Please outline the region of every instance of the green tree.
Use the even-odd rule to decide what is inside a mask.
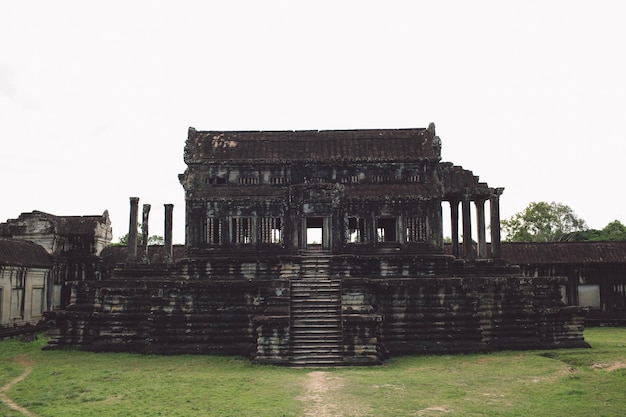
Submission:
[[[148,245],[160,245],[164,244],[164,237],[163,237],[159,235],[153,235],[148,237]],[[115,245],[126,246],[128,245],[128,233],[122,236],[121,236],[119,240]],[[142,235],[139,233],[137,237],[137,244],[140,245],[142,244]]]
[[[153,235],[148,237],[148,245],[160,245],[164,244],[164,237],[159,235]],[[127,246],[129,237],[128,233],[120,237],[119,241],[113,244],[115,246]],[[138,223],[137,228],[137,245],[141,245],[143,237],[141,230],[141,225],[142,224]]]
[[[619,220],[615,220],[609,223],[603,229],[599,230],[592,229],[587,231],[583,233],[583,239],[579,240],[598,241],[626,241],[626,226],[622,224]]]
[[[510,219],[501,221],[502,230],[506,236],[505,240],[513,242],[544,242],[568,240],[567,238],[573,233],[587,230],[586,222],[578,217],[569,206],[559,203],[553,202],[549,203],[545,202],[531,202],[524,210],[513,215]]]

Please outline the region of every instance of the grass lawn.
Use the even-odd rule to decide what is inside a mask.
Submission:
[[[14,339],[0,342],[0,386],[4,386],[26,372],[31,371],[26,377],[6,390],[6,397],[38,416],[314,416],[626,416],[626,328],[589,328],[584,334],[592,349],[502,352],[489,354],[396,357],[379,367],[356,368],[299,369],[252,365],[244,357],[156,356],[129,354],[98,354],[76,351],[41,351],[45,337],[27,344]],[[0,416],[19,416],[24,415],[0,403]]]

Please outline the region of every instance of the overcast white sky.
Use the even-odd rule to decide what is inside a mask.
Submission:
[[[568,205],[593,228],[601,228],[616,219],[626,223],[623,187],[626,101],[626,3],[619,1],[408,1],[404,2],[334,1],[219,1],[177,2],[141,1],[56,1],[3,1],[0,5],[0,176],[1,186],[0,222],[35,209],[59,215],[101,214],[107,208],[112,218],[115,240],[128,231],[128,196],[137,196],[152,205],[150,233],[163,234],[163,203],[174,203],[175,242],[184,242],[184,194],[176,176],[184,171],[183,149],[189,125],[201,130],[273,130],[425,127],[434,121],[443,143],[443,158],[472,171],[491,186],[505,186],[501,209],[503,219],[523,209],[530,201],[557,201]]]

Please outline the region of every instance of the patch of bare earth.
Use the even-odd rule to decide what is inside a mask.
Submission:
[[[26,356],[22,355],[14,359],[17,363],[25,367],[24,372],[16,378],[10,381],[6,384],[0,388],[0,401],[12,410],[19,412],[24,415],[30,417],[36,417],[37,415],[25,408],[19,405],[9,398],[6,393],[15,385],[25,379],[33,371],[32,367],[33,361],[29,359]]]
[[[305,393],[297,399],[305,405],[304,416],[309,417],[360,417],[368,415],[369,407],[360,400],[350,397],[344,394],[343,390],[345,383],[344,379],[333,375],[329,372],[319,371],[314,371],[307,374],[307,380],[305,383]]]
[[[617,370],[626,368],[626,361],[617,361],[619,362],[607,363],[594,363],[592,366],[593,369],[598,370],[603,370],[611,372]]]
[[[428,408],[420,410],[417,413],[418,416],[437,416],[451,412],[451,410],[448,410],[442,407],[428,407]]]

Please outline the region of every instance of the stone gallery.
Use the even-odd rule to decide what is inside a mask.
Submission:
[[[22,213],[19,217],[0,224],[0,335],[10,335],[20,327],[27,325],[36,325],[42,321],[44,312],[64,307],[69,301],[68,287],[63,284],[67,281],[84,280],[100,280],[101,251],[110,243],[112,236],[111,225],[107,210],[100,216],[58,216],[38,211],[28,213]]]
[[[183,155],[187,168],[179,177],[185,193],[185,249],[172,246],[172,205],[165,205],[165,242],[160,253],[140,242],[147,242],[150,205],[143,205],[143,240],[138,237],[139,198],[130,198],[129,247],[104,249],[101,279],[67,282],[72,294],[67,307],[46,314],[56,324],[48,348],[76,347],[96,351],[127,351],[170,354],[187,353],[244,354],[257,363],[289,365],[376,365],[393,355],[587,346],[583,338],[584,321],[581,308],[563,305],[561,293],[562,277],[524,276],[501,257],[499,199],[503,189],[489,187],[470,171],[441,160],[441,142],[432,123],[428,128],[406,129],[315,131],[197,131],[190,127]],[[451,249],[444,251],[442,207],[450,206]],[[487,246],[487,222],[491,244]]]

